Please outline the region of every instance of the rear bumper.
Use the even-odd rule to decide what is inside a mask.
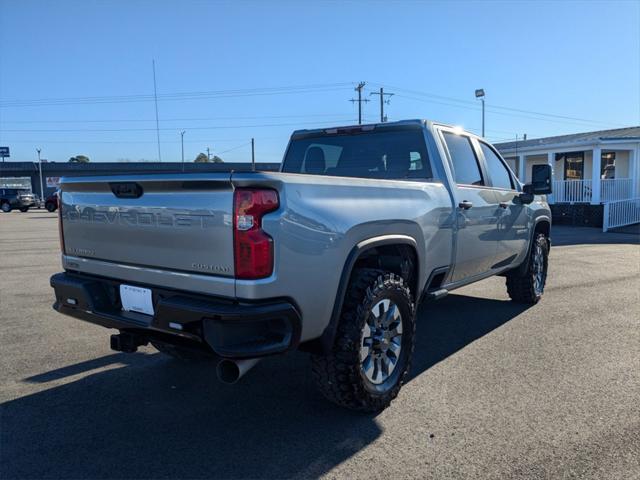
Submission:
[[[35,207],[36,205],[35,199],[25,198],[20,198],[17,203],[20,207]]]
[[[53,308],[61,313],[102,326],[132,333],[144,339],[204,349],[226,358],[251,358],[280,353],[297,347],[300,338],[301,326],[300,314],[292,302],[281,299],[249,303],[192,294],[145,285],[138,285],[151,289],[155,315],[151,316],[122,310],[119,294],[120,282],[100,277],[66,272],[54,275],[49,279],[57,297]]]

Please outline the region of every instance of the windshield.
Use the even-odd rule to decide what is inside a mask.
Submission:
[[[418,129],[408,130],[383,130],[352,134],[321,135],[291,140],[281,171],[289,173],[301,173],[319,175],[391,179],[431,179],[432,175],[426,151],[426,147],[422,131]]]

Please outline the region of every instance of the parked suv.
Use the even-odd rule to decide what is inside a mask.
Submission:
[[[10,212],[13,208],[17,208],[22,212],[27,212],[30,207],[36,207],[36,202],[35,195],[27,190],[9,188],[0,189],[0,210],[5,213]]]
[[[378,411],[388,406],[408,377],[414,348],[421,349],[415,337],[417,304],[445,297],[450,291],[494,275],[506,276],[506,290],[513,301],[534,304],[543,296],[550,244],[551,215],[545,195],[551,192],[550,165],[533,166],[531,184],[521,185],[497,150],[483,139],[449,126],[421,120],[296,131],[291,138],[280,172],[232,172],[63,178],[60,191],[60,229],[63,271],[50,279],[56,298],[54,309],[64,314],[120,331],[111,337],[111,348],[129,353],[149,343],[164,353],[181,359],[218,356],[218,377],[233,383],[263,357],[297,349],[311,353],[313,375],[320,391],[333,402],[355,410]]]
[[[57,210],[58,206],[58,194],[59,193],[55,192],[54,193],[47,197],[45,201],[45,208],[50,212],[54,212]]]

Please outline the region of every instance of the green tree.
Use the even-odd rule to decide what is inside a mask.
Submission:
[[[77,155],[75,156],[70,158],[68,162],[71,163],[89,163],[90,161],[89,157],[84,155]]]
[[[199,153],[193,162],[198,163],[224,163],[223,159],[215,155],[211,158],[210,158],[204,153]]]

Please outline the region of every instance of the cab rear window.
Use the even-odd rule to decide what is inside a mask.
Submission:
[[[391,179],[431,179],[432,175],[422,131],[417,129],[409,130],[374,131],[359,133],[311,136],[292,140],[285,158],[282,171],[290,173],[351,177]]]

